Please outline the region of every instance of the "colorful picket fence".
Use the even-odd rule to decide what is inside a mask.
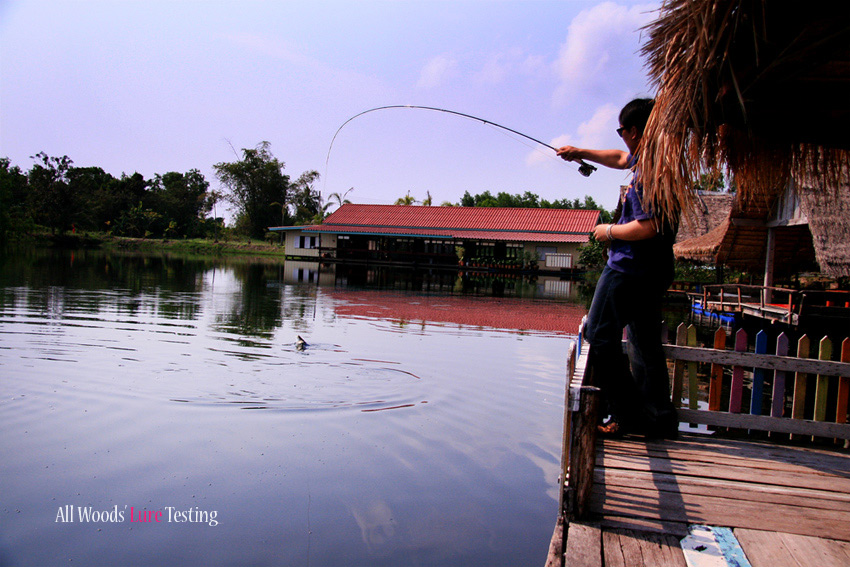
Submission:
[[[771,345],[764,330],[757,333],[752,344],[745,330],[741,329],[731,335],[732,349],[727,348],[730,337],[724,327],[715,330],[712,349],[698,346],[695,326],[682,323],[677,327],[675,345],[664,345],[668,358],[673,360],[672,385],[672,400],[680,409],[681,421],[689,422],[848,439],[848,404],[850,400],[850,336],[836,345],[826,336],[816,343],[804,334],[794,343],[782,332]],[[699,409],[700,385],[707,390],[707,412]],[[704,415],[713,412],[726,414],[723,419]],[[788,420],[800,421],[795,425]]]

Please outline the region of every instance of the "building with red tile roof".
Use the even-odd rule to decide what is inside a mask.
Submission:
[[[531,208],[449,207],[345,204],[325,219],[321,224],[289,227],[270,227],[271,231],[285,231],[287,256],[302,259],[312,258],[361,259],[442,264],[457,264],[460,248],[466,262],[473,258],[516,259],[535,257],[538,261],[568,263],[557,267],[573,267],[572,258],[577,259],[579,246],[588,242],[591,230],[597,224],[600,212],[596,210]]]

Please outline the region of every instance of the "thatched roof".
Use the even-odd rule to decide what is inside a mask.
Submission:
[[[677,234],[677,243],[700,237],[713,230],[727,220],[733,205],[735,194],[722,192],[701,192],[697,194],[696,206],[690,223],[682,225]]]
[[[741,203],[770,203],[774,195],[791,180],[815,179],[818,191],[850,191],[845,184],[840,190],[838,180],[850,170],[850,30],[850,2],[772,2],[752,0],[666,0],[656,21],[648,26],[649,38],[643,48],[651,81],[657,86],[656,105],[645,132],[640,158],[646,198],[654,209],[665,213],[690,212],[695,205],[694,182],[702,172],[726,169],[737,185]]]
[[[834,277],[850,277],[850,190],[833,195],[816,188],[803,186],[796,188],[804,221],[798,224],[773,223],[776,239],[775,270],[776,274],[790,274],[818,266],[824,274]],[[676,258],[724,265],[745,270],[763,270],[765,266],[767,234],[774,209],[755,203],[745,203],[739,197],[734,203],[728,216],[715,228],[704,234],[678,242],[674,247]]]
[[[809,227],[818,263],[825,274],[835,277],[850,277],[850,191],[844,191],[836,197],[809,187],[801,187],[798,191],[801,198],[802,210],[809,220]]]

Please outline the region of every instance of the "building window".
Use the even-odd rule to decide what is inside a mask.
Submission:
[[[483,257],[494,257],[495,243],[489,242],[482,242],[478,244],[479,248],[479,255]]]
[[[521,258],[524,248],[523,244],[511,243],[506,243],[506,257],[514,259]]]
[[[301,235],[299,238],[299,248],[304,249],[313,249],[318,247],[317,245],[318,237],[314,236],[307,236]]]
[[[308,269],[298,268],[296,271],[296,278],[298,282],[318,283],[318,271]]]

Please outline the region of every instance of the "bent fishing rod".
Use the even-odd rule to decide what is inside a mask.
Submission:
[[[333,137],[328,151],[328,155],[326,161],[326,170],[331,152],[335,140],[340,131],[350,122],[359,117],[372,112],[389,109],[398,109],[396,108],[428,110],[445,113],[458,116],[480,122],[506,131],[522,137],[557,152],[557,148],[516,130],[485,119],[461,112],[428,106],[410,105],[387,105],[366,110],[355,115],[344,122],[338,129]],[[574,160],[579,163],[579,171],[583,176],[587,177],[597,169],[596,167],[579,159]]]

